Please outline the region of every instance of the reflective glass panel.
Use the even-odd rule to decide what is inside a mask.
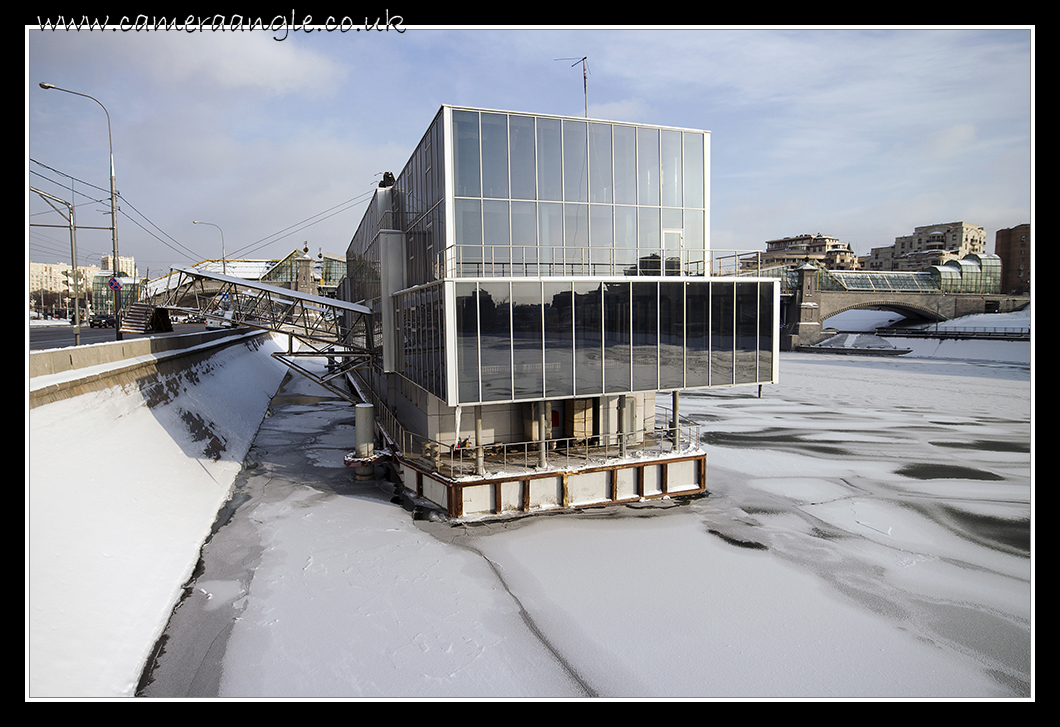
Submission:
[[[778,326],[773,318],[773,301],[774,283],[761,283],[759,287],[759,331],[758,340],[759,344],[758,363],[758,381],[772,379],[773,353],[773,340]]]
[[[599,394],[603,392],[602,369],[603,314],[602,303],[603,290],[601,284],[586,282],[575,282],[573,286],[574,301],[575,381],[575,393],[580,396]]]
[[[537,187],[538,199],[545,200],[561,200],[563,176],[562,157],[561,124],[558,119],[537,118],[537,157],[538,183]]]
[[[511,196],[516,199],[536,199],[536,149],[535,121],[533,117],[511,116],[509,120],[510,138]]]
[[[536,275],[538,258],[537,245],[537,217],[536,202],[512,202],[511,209],[511,232],[514,275]]]
[[[694,208],[705,208],[704,191],[705,187],[704,164],[705,136],[701,133],[691,132],[684,132],[684,148],[683,165],[684,183],[683,187],[684,195],[684,206]]]
[[[460,266],[461,273],[465,275],[476,275],[481,274],[482,251],[482,236],[481,203],[476,199],[456,199],[455,204],[455,226],[457,250],[457,261]]]
[[[711,283],[711,309],[710,316],[711,328],[710,385],[715,386],[734,383],[734,307],[735,299],[734,284],[730,282]]]
[[[563,262],[563,205],[559,203],[549,203],[543,202],[538,204],[538,218],[539,258],[542,265],[541,274],[546,275],[558,274],[558,270],[552,265]]]
[[[666,283],[659,285],[659,389],[681,389],[684,385],[685,317],[685,298],[684,283]]]
[[[460,111],[453,111],[452,117],[453,129],[453,145],[455,192],[456,196],[480,196],[480,175],[478,114],[474,112]]]
[[[483,235],[485,247],[484,254],[485,271],[491,276],[509,276],[511,272],[511,261],[508,202],[499,200],[483,200]]]
[[[650,128],[638,127],[637,134],[638,203],[642,205],[660,205],[660,186],[659,169],[660,163],[659,140],[659,130]]]
[[[631,390],[631,330],[630,287],[629,283],[605,283],[604,298],[604,335],[605,389],[608,393],[626,392]]]
[[[578,121],[563,120],[564,196],[565,201],[574,202],[588,202],[587,136],[587,123]]]
[[[565,274],[574,275],[585,275],[589,273],[588,265],[589,231],[588,205],[582,204],[564,204],[564,220]]]
[[[514,398],[520,399],[531,398],[539,398],[544,395],[543,378],[543,354],[541,288],[540,283],[522,282],[512,282],[511,287],[512,335],[514,379]]]
[[[553,397],[574,395],[573,329],[573,309],[571,284],[566,282],[560,283],[545,282],[544,288],[543,306],[546,396]]]
[[[591,124],[589,134],[589,164],[590,178],[589,193],[591,202],[604,203],[612,203],[612,167],[611,126],[607,124]]]
[[[476,285],[472,283],[457,283],[455,292],[456,316],[456,340],[458,392],[460,401],[479,401],[479,367],[477,346],[478,340],[477,298]]]
[[[653,390],[658,388],[658,284],[654,282],[637,282],[633,284],[632,304],[633,368],[633,390]]]
[[[661,145],[660,149],[661,157],[661,189],[660,193],[661,203],[664,207],[679,207],[683,205],[683,174],[682,133],[677,131],[663,130],[661,134]]]
[[[482,401],[497,401],[510,399],[512,394],[511,336],[509,284],[505,282],[481,282],[479,287],[480,372]]]
[[[710,362],[710,282],[691,282],[687,286],[685,316],[686,314],[686,386],[709,386]]]
[[[505,115],[483,113],[481,117],[481,137],[482,197],[507,198],[509,186],[508,181],[508,140],[507,119]]]
[[[757,380],[758,322],[758,304],[759,300],[757,283],[739,283],[737,287],[736,305],[737,309],[736,324],[736,383],[750,383]]]
[[[618,204],[637,204],[637,166],[636,143],[636,128],[632,127],[616,125],[613,130],[614,155],[613,159],[614,181],[614,201]]]

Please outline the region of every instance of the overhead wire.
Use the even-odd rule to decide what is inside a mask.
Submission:
[[[256,241],[231,251],[230,255],[245,255],[261,249],[346,211],[370,198],[375,190],[370,190],[304,219]],[[197,262],[204,258],[181,243],[163,230],[135,207],[128,199],[119,193],[117,197],[123,202],[118,210],[124,217],[170,249]],[[89,203],[99,204],[109,202],[109,190],[87,182],[33,159],[29,160],[35,164],[87,187],[106,193],[107,198],[95,198],[83,192],[71,189],[76,194],[87,199]],[[148,224],[171,241],[171,244],[132,217],[123,209],[126,205]],[[63,186],[57,181],[39,172],[30,170],[32,174],[59,186]]]

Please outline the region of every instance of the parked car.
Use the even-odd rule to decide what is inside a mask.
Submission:
[[[115,317],[110,314],[95,314],[89,321],[90,328],[107,328],[115,326]]]

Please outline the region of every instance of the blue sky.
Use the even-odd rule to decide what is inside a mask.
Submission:
[[[442,103],[578,116],[586,113],[581,66],[563,58],[588,57],[588,116],[597,118],[711,130],[711,242],[713,249],[763,249],[766,239],[817,232],[838,237],[863,254],[923,225],[961,220],[985,226],[991,252],[995,230],[1032,221],[1034,60],[1032,27],[962,28],[826,28],[612,29],[596,28],[456,29],[421,27],[405,22],[402,32],[288,32],[282,41],[270,32],[41,31],[26,27],[26,136],[28,185],[76,202],[78,225],[107,225],[106,191],[109,184],[106,116],[88,99],[37,86],[41,81],[93,96],[106,106],[112,120],[117,188],[125,200],[118,218],[120,253],[135,256],[140,273],[152,276],[221,253],[218,229],[191,220],[219,225],[229,257],[276,258],[308,243],[311,250],[343,254],[382,170],[399,172]],[[35,262],[69,262],[69,237],[61,230],[27,227],[27,256]],[[78,232],[79,262],[92,265],[110,249],[109,232]],[[27,191],[28,220],[58,221],[43,202]]]

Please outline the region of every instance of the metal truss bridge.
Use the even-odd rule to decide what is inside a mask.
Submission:
[[[363,305],[301,292],[240,278],[188,268],[174,268],[166,289],[153,296],[150,302],[143,301],[134,305],[123,318],[122,329],[135,334],[170,329],[169,313],[197,315],[223,327],[244,326],[282,333],[288,336],[288,350],[272,355],[292,369],[316,382],[331,392],[354,403],[361,401],[344,388],[332,383],[352,369],[368,366],[374,357],[372,310]],[[320,376],[303,366],[300,358],[328,358],[327,375]]]

